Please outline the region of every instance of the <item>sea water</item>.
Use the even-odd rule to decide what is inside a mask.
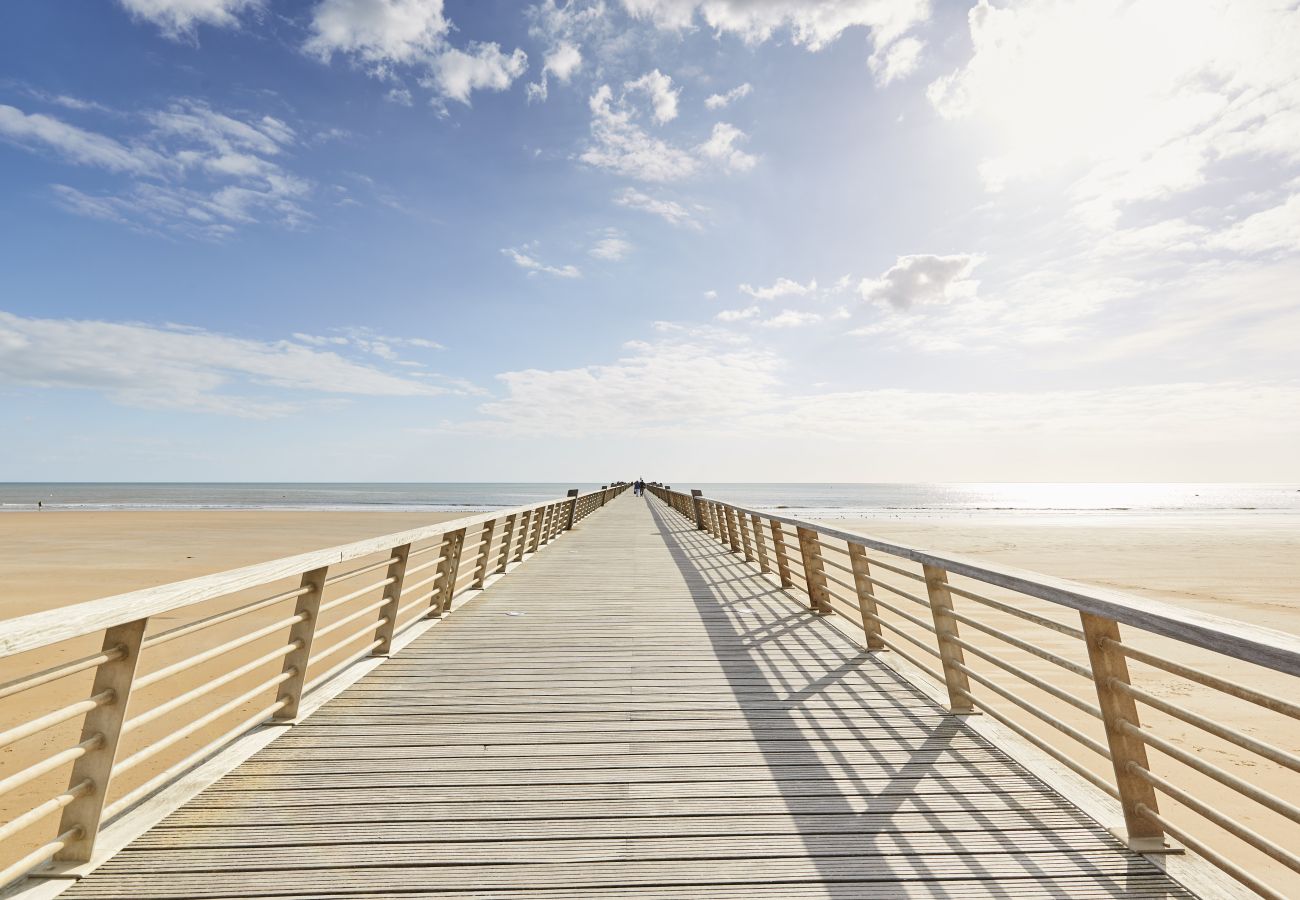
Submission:
[[[675,490],[701,489],[705,495],[761,510],[784,510],[793,517],[820,519],[890,517],[1039,517],[1045,515],[1123,517],[1135,515],[1166,517],[1217,515],[1300,515],[1300,484],[1210,483],[674,483]],[[586,491],[601,487],[592,483],[0,483],[0,511],[33,510],[39,501],[48,510],[258,509],[428,511],[470,511],[516,506],[564,495],[571,487]]]

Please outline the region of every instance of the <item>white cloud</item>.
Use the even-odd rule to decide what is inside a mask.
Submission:
[[[752,85],[746,82],[722,94],[713,94],[706,98],[705,107],[710,110],[718,110],[726,107],[737,100],[749,96],[752,92]]]
[[[542,72],[539,81],[528,85],[527,92],[529,99],[546,100],[549,92],[549,80],[552,76],[561,83],[568,83],[575,73],[581,68],[583,60],[580,47],[566,40],[561,40],[544,56]]]
[[[636,121],[633,109],[622,99],[616,100],[609,85],[601,85],[590,99],[592,144],[580,154],[580,159],[589,165],[642,181],[665,182],[680,180],[695,174],[699,167],[698,161],[688,153],[648,134]]]
[[[50,149],[69,161],[81,165],[95,166],[117,172],[144,174],[155,172],[163,168],[165,161],[157,153],[145,148],[127,146],[110,137],[80,128],[53,117],[41,114],[27,114],[15,107],[0,104],[0,138],[22,146]]]
[[[817,313],[786,309],[775,316],[759,323],[762,327],[779,329],[800,327],[821,322],[823,317]]]
[[[658,216],[673,225],[697,229],[702,227],[690,211],[676,201],[655,198],[630,186],[615,196],[615,203],[621,206],[646,212]]]
[[[146,20],[158,26],[168,37],[177,38],[192,35],[199,25],[207,25],[219,27],[233,27],[239,24],[238,15],[248,9],[260,8],[262,0],[117,0],[135,18]]]
[[[27,318],[0,311],[0,382],[31,387],[97,391],[121,404],[262,418],[292,412],[305,394],[418,397],[446,394],[446,389],[412,381],[348,359],[335,352],[309,348],[290,341],[267,341],[234,337],[197,328],[83,320]]]
[[[878,48],[868,59],[868,64],[878,84],[885,85],[911,74],[918,68],[924,43],[914,37],[904,37],[886,46]]]
[[[619,261],[625,258],[632,251],[632,245],[618,229],[607,229],[604,235],[588,252],[592,257],[608,261]]]
[[[751,306],[746,308],[723,310],[716,314],[715,318],[720,321],[725,322],[732,322],[748,320],[757,317],[760,313],[760,308],[757,306]],[[716,299],[716,292],[706,292],[706,297],[710,294],[714,295],[708,299]]]
[[[426,56],[440,47],[452,24],[444,16],[442,0],[320,0],[313,13],[310,37],[303,47],[327,61],[336,53],[350,54],[364,62],[382,69],[396,63],[409,63]]]
[[[720,122],[714,125],[710,138],[696,149],[704,156],[714,161],[730,172],[745,172],[753,168],[757,162],[757,157],[739,149],[734,145],[739,141],[747,140],[747,136],[744,132],[728,123]]]
[[[1255,254],[1281,252],[1300,253],[1300,194],[1292,194],[1281,204],[1254,214],[1228,227],[1209,240],[1210,247],[1227,249],[1246,254]]]
[[[650,19],[660,28],[679,29],[692,26],[697,13],[709,27],[720,33],[735,33],[748,43],[758,43],[771,39],[776,31],[788,29],[795,43],[816,51],[835,40],[849,27],[867,27],[877,45],[889,43],[913,26],[925,21],[929,14],[929,0],[825,0],[818,2],[803,0],[622,0],[632,15]]]
[[[432,62],[433,82],[440,95],[468,105],[472,91],[486,89],[496,91],[506,90],[527,68],[527,56],[520,48],[506,56],[496,43],[471,44],[468,51],[450,48],[437,55]]]
[[[573,436],[612,432],[630,434],[698,429],[711,430],[736,416],[760,411],[770,403],[767,393],[776,386],[780,361],[768,352],[706,333],[678,333],[674,328],[672,335],[654,342],[634,341],[627,344],[628,354],[614,363],[563,370],[528,370],[507,372],[497,376],[506,389],[506,396],[479,407],[486,419],[469,428],[524,434],[562,434]]]
[[[918,306],[944,304],[954,300],[971,298],[976,295],[978,282],[970,279],[971,273],[981,260],[978,256],[963,254],[941,256],[930,254],[900,256],[894,265],[877,279],[864,279],[858,287],[862,296],[866,301],[886,303],[898,309],[908,309]]]
[[[676,118],[678,114],[677,104],[680,91],[672,90],[672,79],[656,68],[634,80],[625,82],[624,88],[627,93],[643,92],[652,104],[654,121],[662,125]]]
[[[507,55],[497,43],[470,42],[464,49],[452,46],[447,39],[454,26],[445,15],[442,0],[321,0],[314,10],[310,35],[303,48],[327,63],[337,52],[360,63],[381,79],[394,79],[400,67],[408,67],[422,74],[420,84],[434,91],[438,102],[449,99],[468,105],[473,91],[485,89],[498,91],[507,89],[527,69],[527,56],[520,48]]]
[[[818,283],[813,278],[806,286],[786,277],[779,277],[774,284],[768,287],[762,287],[756,288],[749,284],[745,283],[738,286],[739,291],[756,299],[767,301],[789,296],[808,296],[816,293]]]
[[[707,290],[703,292],[703,297],[708,300],[716,300],[718,297],[718,292],[715,290]]]
[[[969,13],[974,53],[966,65],[931,84],[928,93],[933,104],[947,119],[971,119],[991,143],[979,168],[990,188],[1047,175],[1066,174],[1074,181],[1070,196],[1083,220],[1106,231],[1113,228],[1122,212],[1133,204],[1175,196],[1204,185],[1214,177],[1214,168],[1229,160],[1300,162],[1300,18],[1284,4],[1214,0],[1189,4],[1170,0],[1080,0],[999,8],[981,0]]]
[[[52,149],[69,162],[102,169],[127,178],[125,183],[95,195],[65,183],[52,186],[57,200],[71,212],[149,230],[214,239],[224,238],[241,226],[265,220],[296,228],[310,217],[301,204],[311,192],[311,183],[287,171],[276,158],[298,141],[292,127],[271,116],[237,118],[214,110],[200,101],[181,100],[164,109],[143,114],[150,130],[136,133],[125,140],[93,132],[49,116],[28,114],[10,106],[0,106],[0,137],[32,149]],[[119,127],[134,127],[134,119],[115,120]]]
[[[530,276],[541,273],[563,278],[581,278],[581,271],[571,264],[557,267],[544,264],[531,254],[536,251],[533,244],[527,244],[520,248],[504,248],[501,252],[521,268],[527,270]]]

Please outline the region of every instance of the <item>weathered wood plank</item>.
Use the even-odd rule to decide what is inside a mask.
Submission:
[[[740,567],[723,546],[703,546],[690,523],[626,496],[567,536],[564,553],[545,554],[508,576],[171,816],[67,892],[68,899],[481,897],[814,898],[974,897],[1185,898],[1189,896],[1030,774],[772,584]]]

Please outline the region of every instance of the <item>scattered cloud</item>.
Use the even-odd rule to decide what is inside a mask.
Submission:
[[[23,317],[0,311],[0,382],[27,387],[96,391],[123,405],[263,418],[288,414],[301,406],[304,395],[428,397],[448,393],[448,389],[411,380],[341,356],[335,349],[316,349],[295,341],[246,339],[187,326]]]
[[[737,287],[740,292],[759,300],[767,301],[789,296],[808,296],[816,293],[817,287],[816,279],[812,279],[806,286],[788,278],[780,277],[771,286],[756,288],[744,282]]]
[[[536,242],[526,244],[519,248],[505,248],[500,251],[531,276],[541,273],[563,278],[581,278],[581,271],[575,266],[570,264],[558,267],[545,264],[532,255],[536,250]]]
[[[624,97],[615,98],[609,85],[601,85],[590,98],[592,143],[580,154],[580,159],[589,165],[641,181],[658,182],[678,181],[698,172],[699,162],[691,154],[649,134],[636,120],[637,114]]]
[[[715,318],[720,321],[725,322],[732,322],[743,321],[755,318],[760,314],[760,308],[757,306],[751,306],[746,308],[723,310],[716,314]],[[714,294],[710,299],[716,298],[716,292],[706,292],[706,297],[710,294]]]
[[[970,279],[970,275],[981,260],[978,256],[967,254],[947,255],[920,254],[899,257],[894,265],[877,279],[864,279],[858,286],[864,301],[886,303],[901,311],[919,306],[943,304],[956,300],[973,298],[976,294],[979,282]]]
[[[583,61],[581,52],[578,46],[566,40],[561,40],[544,56],[542,72],[539,81],[528,85],[527,94],[530,100],[546,100],[549,92],[549,79],[553,77],[562,84],[567,83],[581,67]]]
[[[701,229],[700,223],[688,209],[676,201],[657,198],[629,186],[615,196],[615,203],[621,206],[650,213],[673,225],[695,229]]]
[[[627,93],[643,92],[652,104],[654,121],[662,125],[676,118],[678,114],[678,98],[681,91],[672,89],[672,79],[656,68],[634,80],[625,83],[624,88]]]
[[[710,138],[696,149],[704,156],[717,163],[728,172],[747,172],[757,164],[758,157],[743,151],[735,146],[737,142],[747,140],[748,136],[742,131],[729,123],[719,122],[714,125]]]
[[[619,261],[625,258],[632,250],[632,245],[618,229],[611,228],[606,230],[604,234],[588,252],[591,257],[608,261]]]
[[[136,19],[148,21],[160,28],[164,35],[174,39],[192,38],[199,25],[218,27],[236,27],[239,23],[239,15],[244,12],[262,7],[262,0],[117,0]]]
[[[776,315],[759,323],[762,327],[779,329],[800,327],[821,322],[823,318],[821,314],[805,311],[786,309]]]
[[[877,47],[895,40],[910,28],[927,20],[929,15],[929,0],[836,0],[832,2],[810,3],[805,0],[624,0],[624,5],[632,15],[652,20],[659,28],[678,30],[693,27],[697,15],[717,33],[734,33],[751,45],[767,41],[778,31],[788,30],[795,43],[815,52],[834,41],[846,30],[853,27],[867,27]]]
[[[718,292],[715,290],[707,290],[703,292],[703,297],[708,300],[716,300],[718,297]]]
[[[68,211],[148,230],[217,240],[234,233],[238,227],[264,221],[295,228],[311,218],[302,205],[312,188],[308,181],[287,171],[280,159],[299,142],[293,128],[271,115],[238,117],[216,111],[199,100],[180,100],[161,110],[145,113],[148,129],[140,132],[134,119],[118,123],[123,129],[134,128],[133,134],[118,138],[82,128],[49,115],[25,113],[15,107],[0,105],[0,138],[38,152],[52,152],[67,162],[125,177],[125,182],[112,190],[94,193],[66,184],[53,185],[56,200]]]
[[[1255,213],[1227,227],[1209,240],[1209,246],[1247,254],[1300,253],[1300,194],[1292,194],[1281,204]]]
[[[722,94],[712,94],[705,99],[705,107],[710,110],[719,110],[728,106],[737,100],[744,98],[750,95],[753,89],[751,84],[746,82]]]
[[[873,52],[868,60],[868,65],[878,84],[885,85],[912,74],[919,66],[924,43],[913,37],[904,37]]]
[[[496,43],[472,43],[467,51],[449,47],[432,59],[432,82],[439,95],[469,105],[472,92],[476,90],[503,91],[527,70],[527,55],[518,47],[509,55],[504,54]]]
[[[433,91],[437,106],[449,99],[468,105],[474,90],[507,90],[527,69],[527,55],[519,48],[508,54],[495,42],[471,42],[463,48],[453,46],[448,39],[455,26],[445,15],[442,0],[320,0],[313,12],[310,35],[303,50],[327,63],[336,55],[342,55],[383,80],[396,80],[401,72],[415,72],[419,85]]]
[[[1300,163],[1300,21],[1285,4],[1215,2],[1186,4],[1165,0],[1091,0],[998,7],[982,0],[968,14],[974,52],[966,64],[929,85],[931,104],[947,119],[974,121],[993,141],[979,169],[990,190],[1048,175],[1068,174],[1073,208],[1082,220],[1101,230],[1111,230],[1127,209],[1197,190],[1211,181],[1229,160]]]

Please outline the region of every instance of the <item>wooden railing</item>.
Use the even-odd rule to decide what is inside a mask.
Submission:
[[[91,859],[101,827],[181,777],[222,747],[267,723],[294,724],[303,699],[363,659],[389,655],[395,638],[425,620],[444,616],[458,594],[484,587],[486,580],[538,551],[627,488],[625,483],[590,492],[465,518],[0,622],[0,663],[20,676],[0,685],[0,800],[22,812],[0,823],[0,887],[31,873],[69,872]]]
[[[1138,853],[1176,851],[1170,837],[1266,898],[1295,897],[1300,869],[1300,808],[1296,804],[1300,758],[1291,748],[1300,746],[1300,640],[1296,636],[1101,588],[898,544],[652,484],[649,490],[682,517],[786,588],[801,593],[814,614],[845,617],[868,651],[889,651],[932,680],[954,715],[984,714],[1114,800],[1122,811],[1121,837]],[[1291,789],[1266,789],[1214,761],[1218,747],[1247,758],[1247,771],[1290,783]],[[1234,715],[1199,712],[1174,698],[1198,694],[1219,708],[1226,697]],[[1141,678],[1130,678],[1129,664],[1137,664]],[[1263,679],[1276,683],[1272,690],[1258,686]],[[1060,612],[1078,613],[1073,623]]]

